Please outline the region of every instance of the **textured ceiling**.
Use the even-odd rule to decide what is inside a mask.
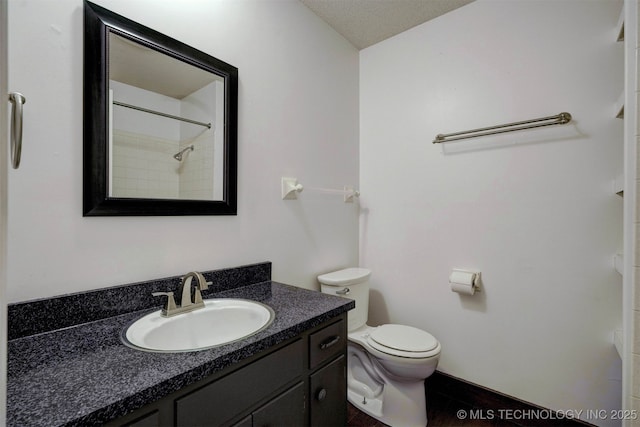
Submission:
[[[474,0],[299,0],[304,4],[357,48],[362,49],[379,42],[446,13],[472,2]]]

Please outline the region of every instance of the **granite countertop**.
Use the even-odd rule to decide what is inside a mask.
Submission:
[[[348,311],[355,306],[354,301],[274,282],[268,281],[208,295],[205,298],[218,297],[244,298],[264,302],[275,311],[275,319],[271,326],[257,334],[244,340],[219,347],[195,352],[171,353],[156,353],[140,351],[125,346],[120,339],[121,330],[141,316],[157,309],[146,309],[33,335],[11,339],[8,344],[7,422],[9,426],[20,426],[99,425],[143,406],[299,334],[305,330]]]

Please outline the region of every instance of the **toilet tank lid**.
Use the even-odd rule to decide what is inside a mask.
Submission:
[[[320,283],[327,285],[337,286],[360,283],[368,279],[371,274],[371,270],[364,268],[348,268],[345,269],[325,274],[317,276]]]

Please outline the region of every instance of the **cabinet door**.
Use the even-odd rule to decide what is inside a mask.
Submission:
[[[275,426],[282,427],[290,426],[293,427],[300,427],[306,425],[305,420],[305,392],[304,383],[301,382],[280,395],[253,413],[253,427],[260,427]]]
[[[299,340],[199,389],[175,400],[176,422],[179,427],[212,426],[225,424],[238,415],[248,411],[250,407],[259,401],[268,399],[274,392],[299,378],[304,373],[304,361],[301,355],[304,351],[303,341]]]
[[[346,358],[343,356],[340,357],[310,376],[310,400],[311,426],[342,426],[346,425],[347,402],[346,397]]]
[[[232,427],[251,427],[253,426],[252,419],[252,415],[249,415],[240,421],[235,424],[232,425]]]

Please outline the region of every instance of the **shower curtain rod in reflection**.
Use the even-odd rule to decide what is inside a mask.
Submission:
[[[570,122],[572,118],[571,114],[567,112],[563,112],[558,115],[529,120],[494,126],[447,134],[438,134],[432,142],[435,144],[445,142],[489,135],[521,130],[553,125],[566,124]]]
[[[184,118],[177,116],[148,109],[116,101],[113,101],[113,104],[116,105],[144,112],[161,116],[181,121],[202,126],[211,129],[211,123],[206,123]]]

